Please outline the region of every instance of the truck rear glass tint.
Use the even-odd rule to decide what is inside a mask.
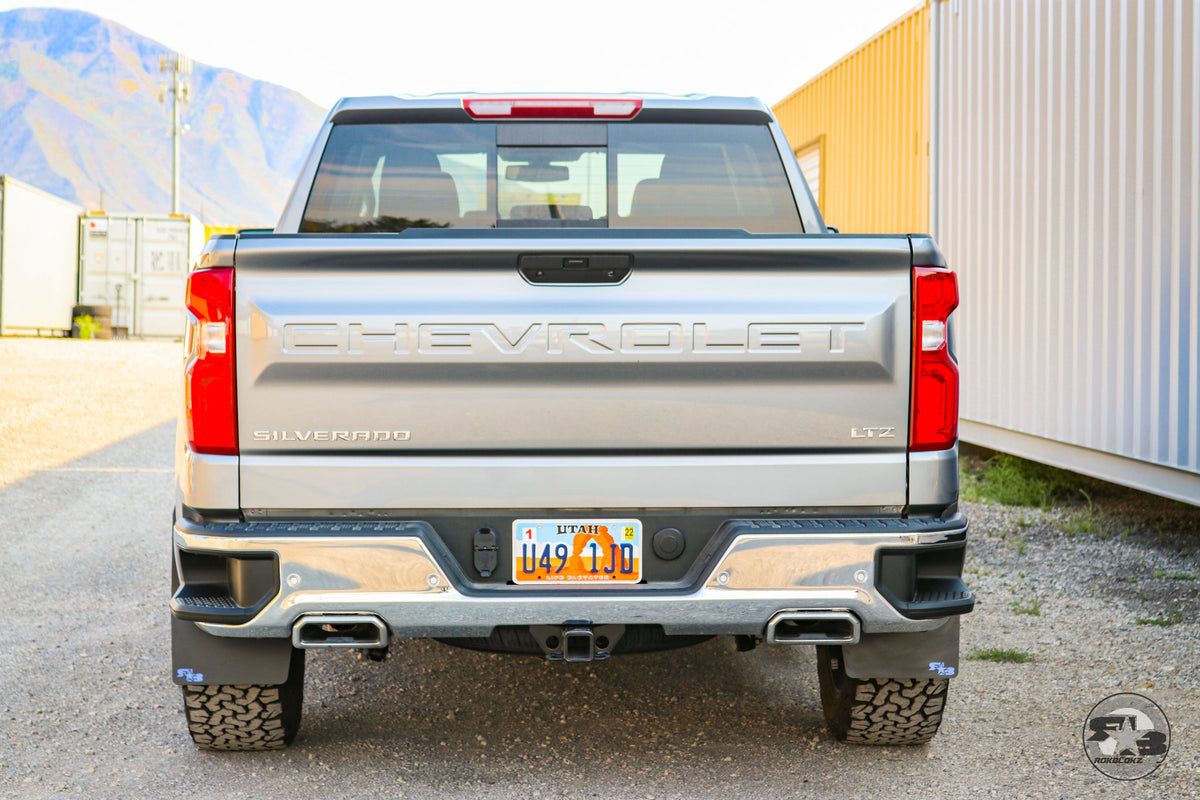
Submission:
[[[537,136],[511,136],[513,124],[472,123],[335,125],[326,144],[300,228],[302,232],[397,232],[412,228],[576,227],[744,229],[752,233],[801,233],[803,228],[770,128],[762,125],[612,123],[605,126],[587,125],[588,137],[574,136],[572,124],[544,125]],[[595,129],[607,127],[606,135],[596,136]]]

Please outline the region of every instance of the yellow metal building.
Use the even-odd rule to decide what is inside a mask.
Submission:
[[[865,233],[925,232],[929,230],[929,108],[927,47],[928,33],[928,4],[913,9],[773,107],[816,197],[826,222],[844,232]]]

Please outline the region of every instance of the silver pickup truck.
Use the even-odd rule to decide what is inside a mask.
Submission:
[[[520,97],[480,96],[344,99],[326,120],[274,232],[214,237],[189,280],[184,406],[177,443],[177,495],[173,528],[172,667],[195,744],[220,751],[285,747],[300,727],[306,649],[351,648],[379,660],[397,638],[428,637],[458,646],[584,663],[728,636],[738,647],[815,645],[822,701],[830,731],[843,742],[921,744],[935,735],[958,659],[959,617],[975,604],[961,577],[968,521],[957,510],[957,373],[950,322],[958,287],[935,244],[925,235],[840,235],[825,226],[781,130],[766,107],[751,99],[689,96]]]

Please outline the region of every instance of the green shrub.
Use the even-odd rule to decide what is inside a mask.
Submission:
[[[98,328],[98,326],[91,315],[81,315],[75,317],[73,321],[75,326],[78,331],[78,338],[88,340],[93,338]]]

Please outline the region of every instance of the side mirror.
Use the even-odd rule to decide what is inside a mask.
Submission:
[[[840,234],[840,230],[836,227],[828,225],[826,225],[827,233]]]

